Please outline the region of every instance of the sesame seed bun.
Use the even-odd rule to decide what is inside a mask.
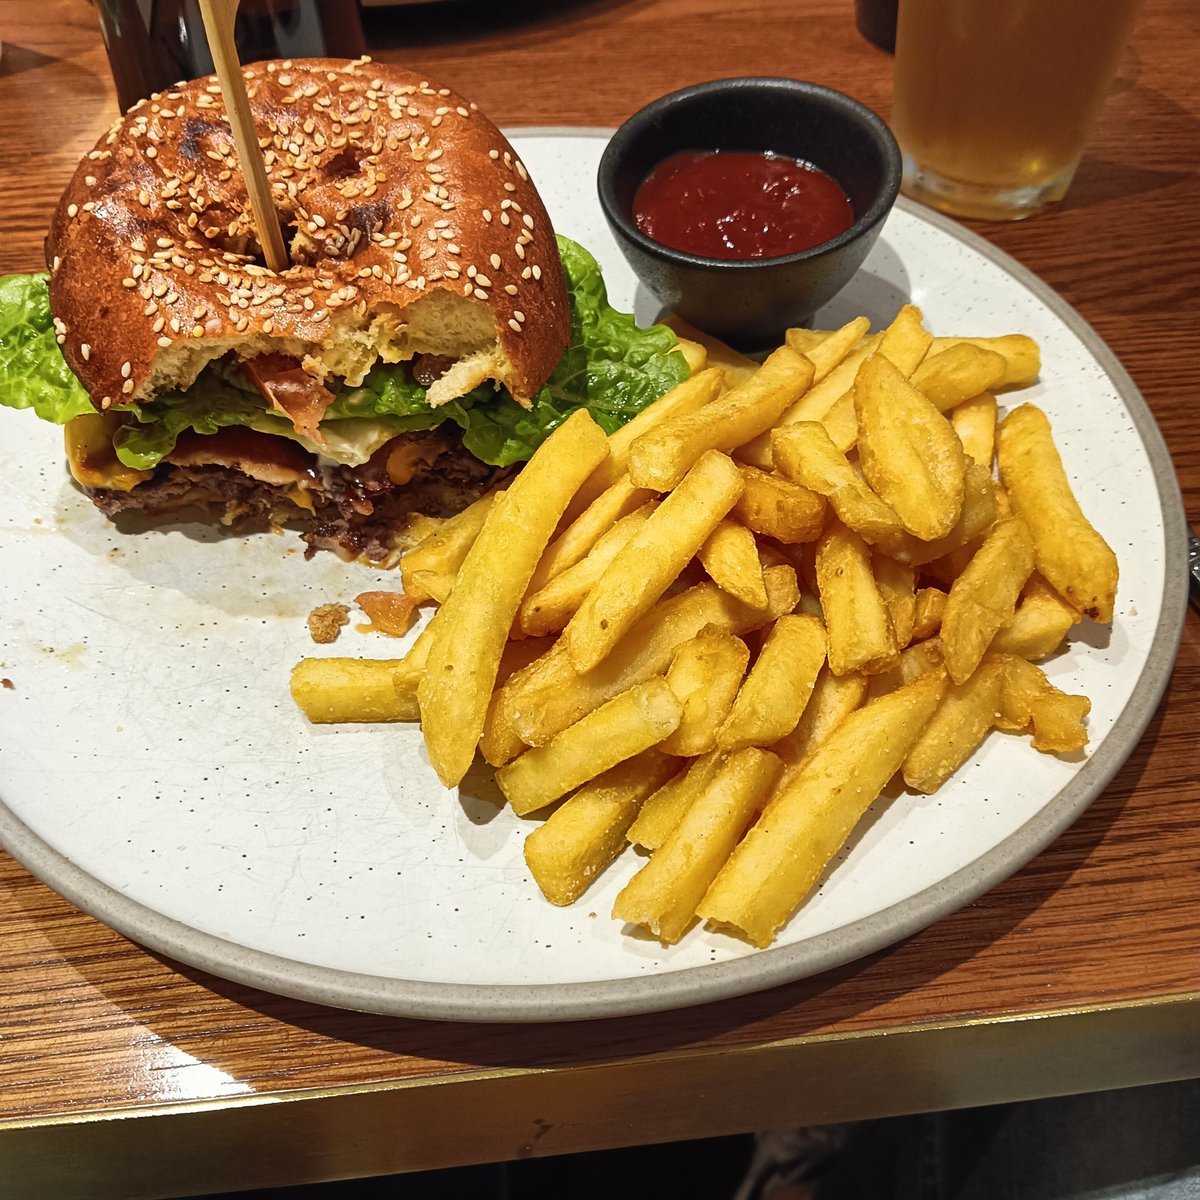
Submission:
[[[242,358],[281,353],[300,360],[308,374],[358,384],[375,361],[398,362],[427,353],[456,362],[429,389],[430,404],[440,405],[493,378],[525,403],[545,381],[569,343],[570,319],[562,270],[551,223],[523,165],[499,130],[470,102],[410,71],[371,62],[312,59],[254,64],[243,72],[292,266],[279,275],[263,266],[245,189],[216,77],[195,80],[142,102],[116,123],[81,163],[60,201],[46,244],[51,301],[64,356],[101,411],[150,398],[165,390],[186,389],[208,363],[231,352]]]

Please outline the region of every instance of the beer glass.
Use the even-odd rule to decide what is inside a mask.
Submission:
[[[1016,219],[1036,213],[1065,195],[1099,110],[1110,87],[1135,16],[1138,0],[900,0],[897,27],[892,126],[904,156],[903,193],[951,214],[986,219]]]

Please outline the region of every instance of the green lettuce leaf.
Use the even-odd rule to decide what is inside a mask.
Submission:
[[[486,383],[447,405],[430,408],[424,388],[412,381],[402,365],[377,364],[357,389],[338,389],[321,425],[327,443],[316,447],[297,433],[288,421],[267,411],[263,400],[241,372],[219,363],[209,366],[185,393],[168,393],[128,409],[136,420],[120,430],[115,441],[118,459],[126,466],[149,470],[168,454],[184,429],[210,435],[223,426],[242,425],[293,439],[309,449],[347,463],[363,462],[379,444],[398,433],[430,429],[451,420],[463,430],[463,443],[472,454],[491,465],[508,466],[528,459],[544,439],[578,408],[586,408],[605,431],[612,433],[689,373],[673,332],[661,325],[639,330],[633,318],[610,307],[597,261],[575,242],[559,237],[559,247],[567,279],[572,331],[571,345],[528,409],[517,404],[505,390]],[[82,388],[66,366],[55,340],[44,276],[10,276],[0,282],[0,402],[15,407],[34,407],[40,417],[61,422],[92,409]]]
[[[17,409],[32,408],[40,418],[62,425],[77,416],[94,410],[85,390],[68,367],[58,346],[48,296],[48,274],[0,276],[0,404]]]

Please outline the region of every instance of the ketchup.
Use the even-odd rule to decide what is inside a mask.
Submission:
[[[694,255],[731,260],[776,257],[807,249],[833,238],[850,227],[854,219],[851,203],[838,183],[814,166],[779,154],[739,151],[686,151],[667,158],[650,172],[636,193],[633,206],[634,222],[639,230],[659,243]]]

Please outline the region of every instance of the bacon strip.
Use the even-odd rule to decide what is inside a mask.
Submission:
[[[241,364],[242,368],[273,409],[290,419],[296,431],[318,445],[324,445],[324,439],[318,429],[318,424],[335,397],[326,387],[304,370],[299,360],[283,354],[270,353],[243,360]]]
[[[229,426],[209,435],[202,435],[188,429],[181,433],[172,452],[165,459],[178,466],[202,466],[215,465],[236,469],[253,478],[269,484],[286,485],[296,483],[311,476],[312,458],[304,449],[284,438],[237,426]]]

